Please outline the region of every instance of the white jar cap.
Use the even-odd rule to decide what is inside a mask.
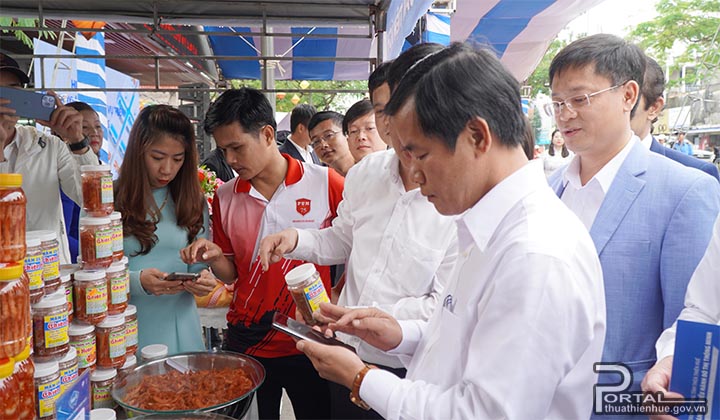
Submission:
[[[77,353],[76,349],[72,346],[70,346],[69,350],[62,356],[58,359],[58,363],[65,363],[72,360],[76,360],[77,358]]]
[[[26,233],[26,246],[29,248],[35,247],[39,247],[40,246],[42,241],[41,241],[39,237],[35,236],[36,237],[30,236],[29,237]]]
[[[110,170],[110,166],[108,165],[82,165],[80,168],[81,172],[88,172],[101,171],[105,172],[105,171],[109,172]]]
[[[295,285],[300,283],[306,280],[314,275],[317,271],[315,265],[311,263],[306,263],[296,267],[289,272],[285,276],[285,280],[288,285]]]
[[[116,377],[117,373],[116,369],[112,368],[108,369],[97,368],[93,370],[90,376],[90,380],[94,382],[98,382],[107,380]]]
[[[61,272],[61,277],[60,275],[61,283],[61,284],[65,283],[69,283],[71,280],[71,275],[67,273],[62,273],[62,270]]]
[[[39,230],[37,231],[32,231],[26,232],[26,238],[37,238],[41,240],[39,241],[45,242],[55,240],[57,240],[57,236],[56,232],[48,230]]]
[[[136,306],[129,304],[123,314],[126,317],[133,315],[137,314],[137,310]]]
[[[94,281],[106,278],[106,274],[105,270],[82,270],[74,273],[74,280],[77,282],[90,281]]]
[[[122,367],[120,368],[123,370],[128,369],[136,365],[137,363],[137,359],[135,355],[128,355],[130,356],[126,356],[126,360]]]
[[[43,309],[52,308],[56,307],[61,306],[67,307],[67,300],[64,289],[55,292],[49,295],[45,295],[40,301],[30,306],[34,309]]]
[[[80,226],[81,225],[106,225],[110,224],[110,218],[108,217],[82,217],[79,221]]]
[[[96,325],[101,328],[107,328],[116,327],[125,324],[125,319],[124,315],[120,314],[121,315],[108,315],[100,324]]]
[[[126,269],[125,265],[120,262],[113,262],[109,267],[105,269],[106,274],[107,273],[114,273],[118,272],[123,271]]]
[[[51,360],[52,361],[40,362],[35,362],[35,367],[34,378],[40,378],[52,375],[59,372],[59,365],[57,361]]]
[[[115,410],[108,408],[98,408],[90,410],[90,420],[115,420],[117,419]]]
[[[168,352],[168,347],[163,344],[153,344],[145,346],[141,350],[141,359],[148,360],[160,358],[167,356]]]
[[[114,211],[109,215],[109,219],[112,220],[121,220],[122,216],[120,212],[116,211]]]
[[[123,256],[119,262],[125,265],[127,265],[129,264],[129,260],[127,256]]]
[[[94,325],[77,322],[71,322],[69,326],[69,330],[68,331],[69,335],[77,336],[84,335],[94,332],[95,328]]]

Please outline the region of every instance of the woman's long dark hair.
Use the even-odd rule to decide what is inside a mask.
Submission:
[[[549,156],[554,156],[555,154],[555,146],[552,140],[554,138],[555,134],[559,132],[559,129],[555,129],[552,133],[551,135],[551,139],[550,146],[548,152]],[[564,159],[565,158],[569,156],[569,152],[565,144],[566,143],[563,143],[561,155]]]
[[[128,144],[115,189],[115,209],[122,213],[124,235],[133,236],[139,241],[141,248],[136,255],[147,255],[158,241],[155,231],[161,216],[161,211],[154,199],[149,181],[149,175],[145,162],[145,156],[151,145],[163,135],[168,135],[183,143],[185,150],[184,161],[176,176],[168,185],[169,193],[175,204],[175,213],[178,226],[186,230],[188,243],[192,242],[203,228],[203,208],[206,204],[197,176],[198,156],[196,148],[194,129],[190,120],[177,109],[166,105],[154,105],[146,107],[141,111],[130,132]]]

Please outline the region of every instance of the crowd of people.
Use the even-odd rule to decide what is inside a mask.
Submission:
[[[593,415],[593,385],[618,381],[593,370],[596,362],[623,363],[633,371],[629,391],[669,392],[676,319],[720,323],[720,292],[711,280],[720,254],[720,176],[715,166],[658,144],[652,127],[664,105],[662,68],[636,46],[612,35],[594,35],[571,43],[555,56],[548,71],[553,97],[547,108],[557,123],[546,159],[533,160],[533,135],[521,106],[520,85],[490,50],[464,44],[420,44],[378,67],[369,77],[369,99],[357,102],[344,114],[301,104],[292,111],[290,135],[279,147],[274,111],[263,93],[251,88],[229,89],[214,100],[202,125],[218,146],[205,161],[225,181],[212,200],[212,221],[197,179],[198,156],[192,122],[176,108],[162,104],[143,107],[134,124],[115,186],[115,207],[122,215],[125,254],[129,257],[131,301],[137,307],[141,345],[162,342],[172,354],[204,349],[194,296],[208,295],[218,281],[235,285],[228,313],[228,350],[256,357],[266,369],[266,379],[256,394],[260,418],[279,418],[282,390],[287,392],[297,418],[579,418]],[[17,124],[12,103],[0,97],[0,171],[24,174],[29,230],[49,229],[59,233],[62,263],[73,261],[72,232],[81,199],[80,164],[97,164],[103,139],[96,112],[84,103],[58,104],[50,121],[37,121],[55,134]],[[336,336],[356,350],[293,339],[271,328],[275,311],[300,319],[283,277],[305,262],[314,263],[331,300],[313,314],[323,333]],[[0,86],[20,87],[30,80],[11,57],[0,57]],[[197,281],[166,280],[169,272],[201,273]]]

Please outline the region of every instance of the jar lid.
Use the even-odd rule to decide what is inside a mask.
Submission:
[[[37,309],[41,309],[52,308],[60,306],[67,308],[67,299],[65,294],[65,290],[58,290],[58,291],[49,295],[45,295],[39,302],[31,305],[32,308]]]
[[[23,361],[29,358],[31,353],[31,346],[28,344],[22,352],[13,358],[15,363],[18,363]]]
[[[296,285],[306,280],[314,275],[317,271],[315,265],[311,263],[306,263],[296,267],[289,272],[285,276],[285,280],[288,285]]]
[[[119,262],[113,262],[109,267],[105,269],[106,273],[113,273],[123,271],[126,269],[125,265],[118,261]]]
[[[131,304],[129,304],[124,312],[124,316],[127,317],[133,315],[135,315],[137,312],[136,306]]]
[[[52,361],[40,362],[36,362],[35,367],[34,378],[39,378],[59,373],[59,365],[57,361],[51,360]]]
[[[100,323],[97,326],[101,328],[110,328],[119,326],[125,324],[125,318],[123,314],[117,315],[109,315]]]
[[[128,355],[130,356],[126,356],[126,360],[122,367],[120,368],[123,370],[128,369],[136,365],[137,363],[137,359],[135,355]]]
[[[113,378],[117,376],[117,372],[115,368],[106,369],[98,368],[91,372],[90,380],[94,382],[98,382],[107,380]]]
[[[77,361],[77,353],[76,349],[72,346],[70,346],[68,351],[62,356],[58,359],[58,363],[66,363],[73,360]]]
[[[43,242],[51,241],[53,240],[57,240],[57,233],[53,231],[49,230],[40,230],[36,231],[30,231],[26,233],[26,240],[28,237],[33,238],[39,238]]]
[[[14,368],[14,359],[10,358],[0,358],[0,380],[4,379],[8,377],[13,374]]]
[[[115,410],[108,408],[98,408],[90,410],[90,420],[115,420],[117,419]]]
[[[110,224],[110,218],[108,217],[82,217],[79,221],[80,226],[81,225],[105,225]]]
[[[128,265],[129,261],[128,257],[127,256],[123,256],[119,262],[123,264]]]
[[[6,281],[11,281],[16,280],[22,277],[23,273],[24,263],[18,263],[8,264],[0,263],[0,282]]]
[[[151,359],[159,358],[167,356],[168,352],[168,347],[163,344],[153,344],[145,346],[141,350],[141,357],[146,360]]]
[[[86,324],[78,322],[71,322],[69,326],[69,330],[68,331],[69,335],[77,336],[81,335],[85,335],[94,332],[95,328],[92,324]]]
[[[6,173],[4,174],[0,174],[0,187],[20,187],[22,184],[22,175],[15,173]]]
[[[65,274],[61,272],[61,277],[60,275],[61,283],[62,284],[69,283],[71,280],[71,275],[69,274]]]
[[[76,282],[89,281],[94,281],[106,278],[106,272],[103,270],[82,270],[74,273],[74,278]]]
[[[110,220],[121,220],[122,216],[120,212],[116,211],[113,211],[109,216]]]
[[[27,233],[26,236],[26,245],[28,248],[39,247],[41,244],[41,240],[37,237],[27,236]]]
[[[109,172],[110,170],[110,166],[108,165],[82,165],[80,168],[81,172],[91,172],[98,171]]]

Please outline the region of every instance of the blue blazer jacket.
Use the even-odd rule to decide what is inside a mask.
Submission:
[[[304,160],[302,156],[292,143],[287,139],[279,148],[279,152],[287,154],[296,159],[304,163]],[[322,164],[314,151],[311,151],[312,162],[308,162],[306,163]]]
[[[624,362],[634,371],[633,390],[638,390],[645,373],[655,363],[656,355],[654,345],[661,332],[673,323],[683,307],[686,287],[710,240],[713,224],[720,210],[720,186],[716,180],[704,173],[681,165],[656,153],[651,153],[638,141],[621,166],[598,212],[590,231],[600,259],[603,271],[607,312],[607,330],[602,362]],[[567,165],[554,173],[547,181],[561,198],[566,183],[563,178]],[[617,375],[605,378],[598,378],[603,383],[618,383]]]

